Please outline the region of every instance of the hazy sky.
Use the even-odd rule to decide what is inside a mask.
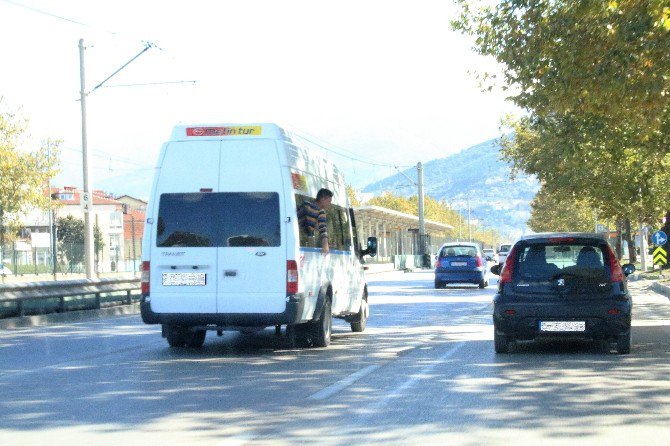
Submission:
[[[490,63],[471,51],[469,41],[448,28],[455,9],[449,1],[253,1],[160,1],[0,0],[0,40],[2,44],[2,68],[0,72],[0,91],[5,108],[17,109],[30,120],[30,132],[35,142],[49,137],[63,139],[62,172],[54,183],[81,186],[81,120],[78,40],[84,38],[87,92],[139,53],[148,41],[156,45],[87,97],[88,146],[91,153],[92,185],[120,195],[149,184],[160,146],[169,136],[172,126],[178,123],[275,122],[292,127],[327,148],[346,156],[330,155],[357,187],[395,172],[394,165],[413,165],[445,156],[499,135],[500,115],[515,110],[496,93],[481,93],[473,73],[491,67]]]

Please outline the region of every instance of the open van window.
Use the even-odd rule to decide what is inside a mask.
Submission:
[[[160,198],[156,245],[160,247],[191,247],[280,246],[280,231],[279,198],[278,193],[255,192],[251,193],[163,193]]]

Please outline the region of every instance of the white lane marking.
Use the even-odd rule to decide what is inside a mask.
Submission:
[[[352,374],[333,384],[310,396],[306,399],[313,400],[323,400],[343,390],[358,380],[380,368],[380,364],[368,366]]]
[[[237,436],[230,437],[218,443],[217,442],[217,446],[241,446],[250,442],[257,437],[254,435],[239,435]]]
[[[402,393],[414,386],[418,381],[431,378],[432,371],[439,365],[443,364],[448,359],[465,346],[465,342],[461,342],[453,348],[449,350],[435,361],[423,369],[417,374],[413,375],[394,390],[382,398],[376,403],[370,407],[370,414],[378,413],[382,409],[393,399],[400,397]]]

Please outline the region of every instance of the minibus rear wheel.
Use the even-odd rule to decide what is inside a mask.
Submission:
[[[164,330],[168,343],[170,347],[184,347],[186,344],[186,335],[187,333],[185,328],[181,326],[171,325],[165,325]]]
[[[326,299],[320,316],[318,320],[312,323],[313,342],[315,347],[326,347],[330,345],[332,326],[332,315],[330,299]]]
[[[368,307],[367,298],[367,292],[361,302],[361,306],[359,311],[350,322],[352,332],[363,332],[366,327],[366,323],[369,311]]]

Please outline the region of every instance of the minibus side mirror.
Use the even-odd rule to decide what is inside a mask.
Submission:
[[[636,268],[634,264],[624,264],[622,267],[623,273],[624,273],[626,277],[635,272]]]
[[[378,245],[376,237],[368,237],[367,246],[367,248],[361,252],[361,256],[368,255],[372,257],[376,256],[377,252]]]
[[[498,264],[491,267],[490,271],[495,275],[500,275],[501,270],[503,266],[502,264]]]

